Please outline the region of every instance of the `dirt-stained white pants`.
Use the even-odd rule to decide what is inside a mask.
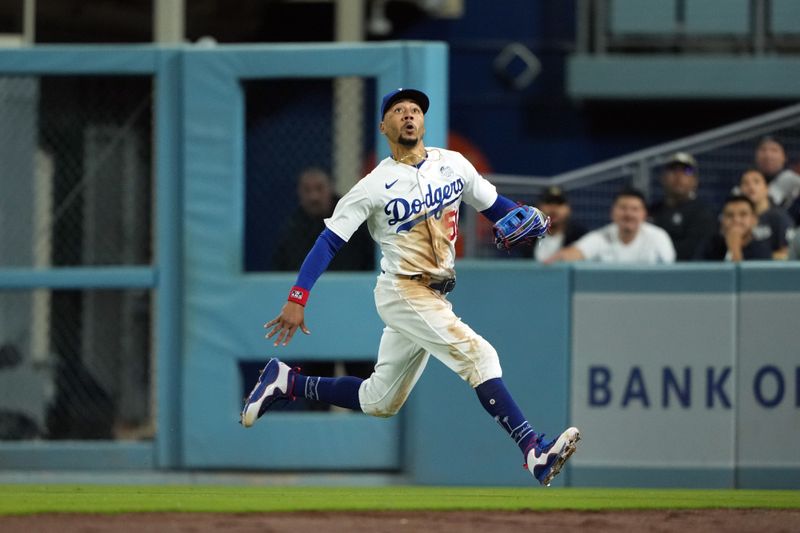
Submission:
[[[380,344],[374,373],[360,385],[359,399],[362,410],[369,415],[387,417],[396,414],[404,403],[423,371],[431,354],[469,383],[473,388],[488,380],[502,376],[498,355],[492,346],[453,313],[452,304],[443,296],[419,281],[396,278],[390,274],[380,274],[374,291],[377,310],[385,325]]]

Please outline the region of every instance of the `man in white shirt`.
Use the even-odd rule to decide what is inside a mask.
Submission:
[[[630,263],[647,264],[674,263],[676,256],[675,249],[667,232],[661,228],[645,221],[647,215],[646,202],[642,193],[634,189],[624,189],[615,196],[611,211],[612,223],[588,233],[572,245],[559,251],[545,262],[588,260],[611,263]]]

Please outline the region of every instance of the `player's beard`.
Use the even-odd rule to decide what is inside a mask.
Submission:
[[[412,148],[418,145],[420,139],[417,137],[409,138],[405,137],[401,134],[398,138],[398,144],[411,148]]]

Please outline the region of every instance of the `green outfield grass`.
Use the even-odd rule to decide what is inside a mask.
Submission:
[[[52,485],[0,485],[0,515],[63,512],[119,513],[124,512],[217,512],[226,513],[319,510],[565,510],[744,508],[800,508],[800,491],[756,490],[716,490],[540,488],[400,487],[276,487],[154,486]]]

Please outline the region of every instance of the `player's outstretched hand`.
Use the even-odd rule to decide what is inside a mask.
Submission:
[[[266,336],[267,339],[277,335],[274,342],[274,346],[284,345],[285,347],[291,340],[298,328],[306,335],[311,334],[304,322],[304,307],[297,303],[289,301],[283,307],[280,314],[275,318],[263,326],[267,329],[272,328]]]

